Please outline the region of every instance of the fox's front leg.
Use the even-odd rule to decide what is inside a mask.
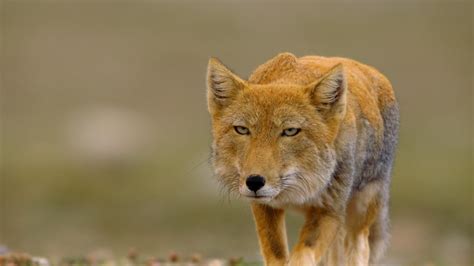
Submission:
[[[299,239],[292,252],[289,263],[290,266],[294,266],[305,265],[310,266],[317,265],[321,260],[321,259],[333,242],[341,225],[341,220],[336,216],[324,211],[312,208],[306,212],[306,221],[300,233]]]
[[[264,258],[265,264],[271,266],[286,265],[288,258],[288,249],[284,214],[284,210],[280,209],[276,209],[269,206],[256,203],[252,203],[252,209],[258,235],[261,252]]]

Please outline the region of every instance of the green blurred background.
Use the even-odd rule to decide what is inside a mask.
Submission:
[[[259,65],[279,52],[289,51],[299,56],[312,54],[349,57],[377,67],[392,81],[401,107],[401,136],[393,177],[391,208],[392,226],[392,243],[384,263],[411,264],[472,265],[472,161],[473,3],[468,1],[422,2],[371,1],[359,2],[317,2],[223,1],[217,2],[167,1],[5,1],[1,2],[1,119],[0,242],[14,249],[49,257],[84,254],[98,250],[119,255],[132,246],[148,254],[166,254],[170,249],[185,253],[197,251],[206,256],[243,256],[250,260],[259,260],[258,245],[248,204],[220,193],[209,166],[210,126],[205,97],[205,74],[208,57],[216,56],[245,78]],[[290,240],[293,244],[303,217],[291,211],[287,219]]]

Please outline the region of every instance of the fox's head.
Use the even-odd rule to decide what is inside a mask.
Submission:
[[[207,82],[208,107],[212,121],[213,144],[212,163],[218,179],[229,191],[257,201],[278,204],[301,204],[316,196],[320,190],[327,185],[335,168],[336,162],[334,143],[340,123],[346,112],[346,83],[342,65],[337,65],[319,79],[307,85],[270,83],[270,84],[252,84],[233,73],[215,58],[211,58],[208,65]]]

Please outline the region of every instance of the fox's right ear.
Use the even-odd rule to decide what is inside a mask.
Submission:
[[[333,118],[340,118],[344,116],[346,109],[347,82],[342,64],[338,64],[330,70],[319,80],[309,86],[308,89],[313,103],[316,106],[317,110],[324,114],[329,115]]]
[[[210,58],[208,65],[207,74],[207,86],[208,108],[210,113],[213,114],[217,112],[229,104],[232,100],[245,86],[246,82],[233,73],[216,58]]]

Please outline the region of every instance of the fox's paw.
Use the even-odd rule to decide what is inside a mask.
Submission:
[[[291,255],[289,261],[288,266],[303,266],[301,265],[310,266],[316,266],[317,262],[315,257],[315,253],[313,249],[306,247],[294,251]]]

